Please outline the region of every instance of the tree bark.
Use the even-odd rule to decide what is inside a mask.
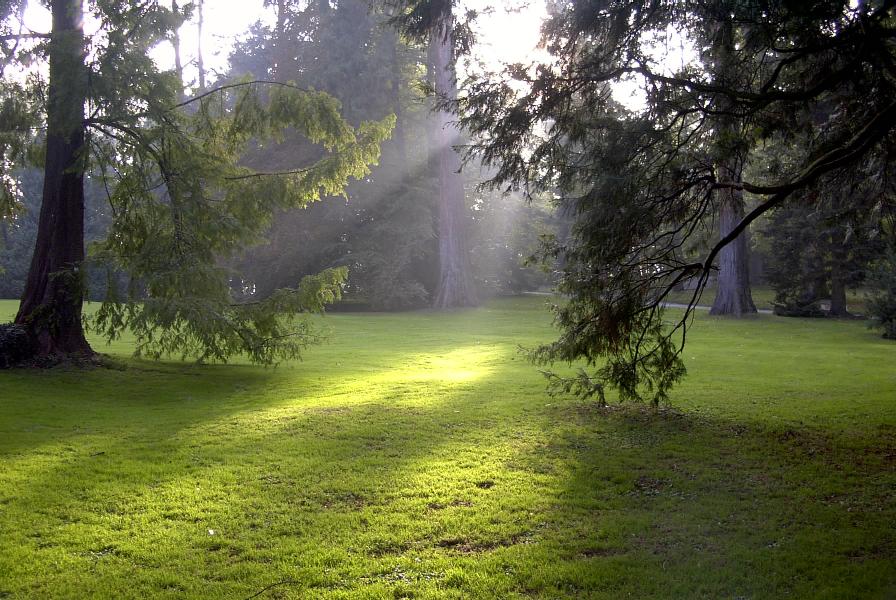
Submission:
[[[186,93],[184,87],[183,69],[180,48],[180,44],[179,29],[174,29],[171,41],[174,52],[176,74],[179,82],[178,95],[178,101],[182,103],[186,101]],[[176,13],[179,9],[177,0],[172,0],[172,10]]]
[[[749,258],[746,231],[720,250],[718,257],[719,274],[716,296],[710,311],[711,315],[723,315],[739,317],[757,312],[751,296],[749,273]],[[725,113],[731,110],[730,101],[722,97],[720,101],[722,110],[716,124],[716,143],[719,159],[717,167],[721,183],[736,183],[741,181],[744,162],[747,151],[744,147],[743,134],[739,129],[736,121]],[[716,78],[724,80],[737,70],[734,42],[734,24],[727,22],[716,31],[713,41],[713,51],[716,61]],[[720,189],[715,191],[719,212],[720,237],[724,238],[740,223],[745,214],[743,192],[735,189]]]
[[[739,317],[757,312],[752,299],[749,278],[749,262],[747,238],[743,233],[719,252],[718,264],[719,269],[717,293],[710,311],[710,315],[725,315]],[[726,235],[744,218],[744,205],[741,191],[732,189],[718,191],[719,199],[719,223],[721,238]]]
[[[835,317],[850,317],[847,306],[845,274],[847,258],[847,253],[845,247],[845,234],[838,229],[831,234],[831,252],[830,285],[831,291],[829,315]]]
[[[287,50],[286,27],[287,5],[286,0],[277,0],[277,18],[275,30],[274,51],[274,60],[275,64],[273,70],[274,79],[278,81],[286,82],[288,78],[288,72],[286,67],[288,50]]]
[[[399,158],[406,171],[408,164],[408,159],[406,143],[404,132],[404,117],[401,99],[401,84],[402,80],[401,67],[401,61],[399,55],[399,38],[396,30],[390,26],[387,33],[390,50],[391,73],[392,77],[390,86],[393,99],[393,105],[396,123],[393,133],[393,139],[395,143]]]
[[[432,146],[437,157],[439,179],[439,224],[438,228],[440,273],[434,304],[434,308],[445,308],[475,306],[478,302],[470,273],[471,269],[466,234],[465,202],[460,159],[454,148],[460,141],[460,135],[449,112],[439,109],[435,114]],[[449,12],[436,19],[430,36],[429,49],[435,91],[439,100],[453,100],[457,98],[457,90],[453,44],[453,16]]]
[[[82,324],[84,241],[84,157],[85,147],[84,110],[86,95],[85,47],[82,26],[83,11],[80,0],[53,0],[51,4],[53,27],[49,50],[50,59],[45,172],[36,245],[20,307],[15,322],[25,328],[31,338],[38,358],[60,359],[91,356],[93,352],[85,338]]]
[[[204,22],[204,11],[203,0],[199,0],[197,7],[198,14],[197,35],[197,62],[198,74],[199,92],[206,90],[206,79],[203,54],[202,49],[202,37]]]

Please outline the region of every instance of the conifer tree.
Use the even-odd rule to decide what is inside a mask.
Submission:
[[[0,165],[6,182],[16,159],[23,157],[32,129],[46,123],[43,197],[37,243],[16,324],[26,332],[32,356],[44,362],[90,357],[93,353],[84,336],[81,313],[84,290],[84,173],[95,168],[108,184],[108,199],[113,218],[108,237],[93,250],[93,258],[129,275],[129,285],[118,293],[114,286],[96,317],[95,329],[111,340],[128,327],[138,338],[138,354],[156,357],[172,354],[220,361],[240,352],[263,364],[295,355],[317,337],[306,322],[295,320],[301,311],[318,310],[339,296],[347,271],[337,268],[309,277],[259,303],[236,304],[229,288],[233,276],[220,263],[242,246],[257,239],[276,208],[300,206],[342,191],[350,179],[366,176],[392,126],[392,117],[352,127],[339,116],[339,103],[326,94],[283,84],[273,86],[247,81],[235,82],[178,103],[181,84],[176,74],[159,71],[146,50],[168,36],[181,17],[156,3],[103,2],[91,7],[102,14],[103,35],[87,40],[82,32],[83,12],[81,0],[52,0],[53,30],[46,34],[50,71],[46,105],[40,104],[41,93],[22,96],[35,102],[20,108],[12,143],[6,144]],[[249,141],[277,136],[290,126],[322,148],[317,160],[275,172],[257,172],[236,163]],[[4,99],[20,84],[7,79],[2,82]],[[94,57],[86,63],[88,46]],[[30,56],[41,56],[41,45]]]
[[[512,67],[501,80],[481,79],[470,84],[461,102],[462,122],[473,134],[480,157],[495,168],[494,184],[556,194],[563,209],[575,219],[569,239],[548,244],[544,252],[564,264],[559,288],[566,298],[555,310],[560,339],[535,350],[532,358],[541,363],[586,361],[590,367],[572,378],[552,377],[558,388],[605,400],[607,389],[615,388],[622,399],[648,398],[660,403],[685,372],[681,350],[691,311],[667,325],[662,305],[673,288],[689,278],[697,282],[690,308],[697,302],[723,251],[761,216],[788,202],[827,175],[842,176],[892,142],[896,116],[893,40],[896,6],[887,0],[806,3],[783,0],[757,3],[726,0],[706,2],[572,1],[553,4],[554,14],[543,30],[552,61],[532,68]],[[729,146],[755,147],[777,136],[792,142],[803,132],[812,132],[805,144],[794,143],[794,163],[780,175],[759,170],[756,179],[737,178],[737,169],[720,169],[720,135],[736,137]],[[737,37],[729,52],[728,68],[714,70],[712,62],[691,61],[679,68],[669,68],[653,44],[673,31],[697,44],[697,53],[712,49],[712,32],[735,25]],[[751,193],[755,206],[725,228],[727,232],[695,261],[690,255],[691,247],[714,224],[720,194]],[[645,103],[643,110],[628,110],[613,99],[613,84],[632,77],[641,82]],[[838,106],[824,121],[816,120],[820,106]]]

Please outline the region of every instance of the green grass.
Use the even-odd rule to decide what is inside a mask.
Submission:
[[[444,314],[338,314],[324,319],[334,332],[331,344],[309,350],[305,362],[264,369],[241,364],[205,367],[129,360],[127,339],[107,349],[127,365],[123,370],[0,371],[0,598],[246,598],[278,581],[259,598],[896,598],[896,347],[858,323],[764,317],[739,322],[699,315],[685,355],[691,374],[674,395],[675,410],[656,412],[632,407],[603,410],[573,399],[547,397],[541,375],[518,355],[516,347],[551,339],[550,318],[537,298],[495,301],[480,309]],[[13,314],[14,303],[0,303],[0,320]]]
[[[774,301],[775,293],[771,286],[752,286],[751,292],[752,298],[757,309],[772,310]],[[866,298],[868,290],[858,289],[860,290],[847,290],[847,306],[849,311],[858,314],[866,314]],[[693,291],[685,290],[671,292],[667,297],[667,301],[673,303],[687,303],[691,300]],[[715,294],[715,287],[710,287],[702,295],[700,304],[708,306],[712,304]]]

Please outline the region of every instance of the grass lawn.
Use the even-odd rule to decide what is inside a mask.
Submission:
[[[658,413],[633,407],[602,410],[578,400],[545,396],[543,377],[517,354],[517,347],[551,339],[553,332],[541,298],[496,300],[479,309],[452,313],[341,314],[325,317],[334,334],[330,344],[309,350],[305,361],[267,370],[241,364],[205,367],[129,360],[127,339],[105,350],[124,360],[124,370],[0,371],[0,598],[248,598],[275,583],[258,598],[895,598],[896,590],[896,348],[860,323],[763,317],[740,322],[699,315],[685,354],[691,374],[674,395],[675,410]],[[0,303],[0,322],[13,315],[13,302]]]
[[[757,309],[771,310],[774,306],[775,291],[767,285],[753,285],[751,291],[751,295]],[[866,299],[869,290],[858,289],[860,290],[847,290],[847,306],[849,311],[858,314],[867,314]],[[667,297],[667,301],[673,303],[689,303],[693,294],[692,290],[672,291]],[[711,306],[715,297],[716,291],[713,286],[704,291],[700,300],[701,305]]]

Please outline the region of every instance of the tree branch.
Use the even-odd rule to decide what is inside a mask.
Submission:
[[[814,182],[821,176],[838,168],[844,167],[863,156],[869,148],[887,136],[896,124],[896,101],[893,101],[873,118],[843,146],[830,151],[814,161],[799,175],[789,183],[776,186],[757,186],[746,183],[741,185],[741,189],[759,195],[771,195],[771,197],[748,213],[735,227],[714,246],[703,263],[694,263],[688,267],[699,266],[705,272],[710,269],[713,261],[723,247],[732,242],[757,218],[782,202],[794,192]],[[717,187],[726,187],[719,183]]]
[[[0,41],[15,41],[29,39],[49,39],[53,36],[49,33],[45,33],[31,32],[33,33],[5,34],[0,36]]]
[[[256,85],[267,85],[287,88],[308,93],[309,89],[300,87],[292,84],[270,80],[253,80],[253,81],[233,83],[220,86],[174,105],[170,110],[181,108],[193,103],[201,100],[211,95],[225,90]]]
[[[308,167],[299,169],[273,172],[256,172],[235,176],[224,177],[223,179],[229,181],[235,181],[268,176],[282,176],[306,173],[312,170],[313,167]]]

